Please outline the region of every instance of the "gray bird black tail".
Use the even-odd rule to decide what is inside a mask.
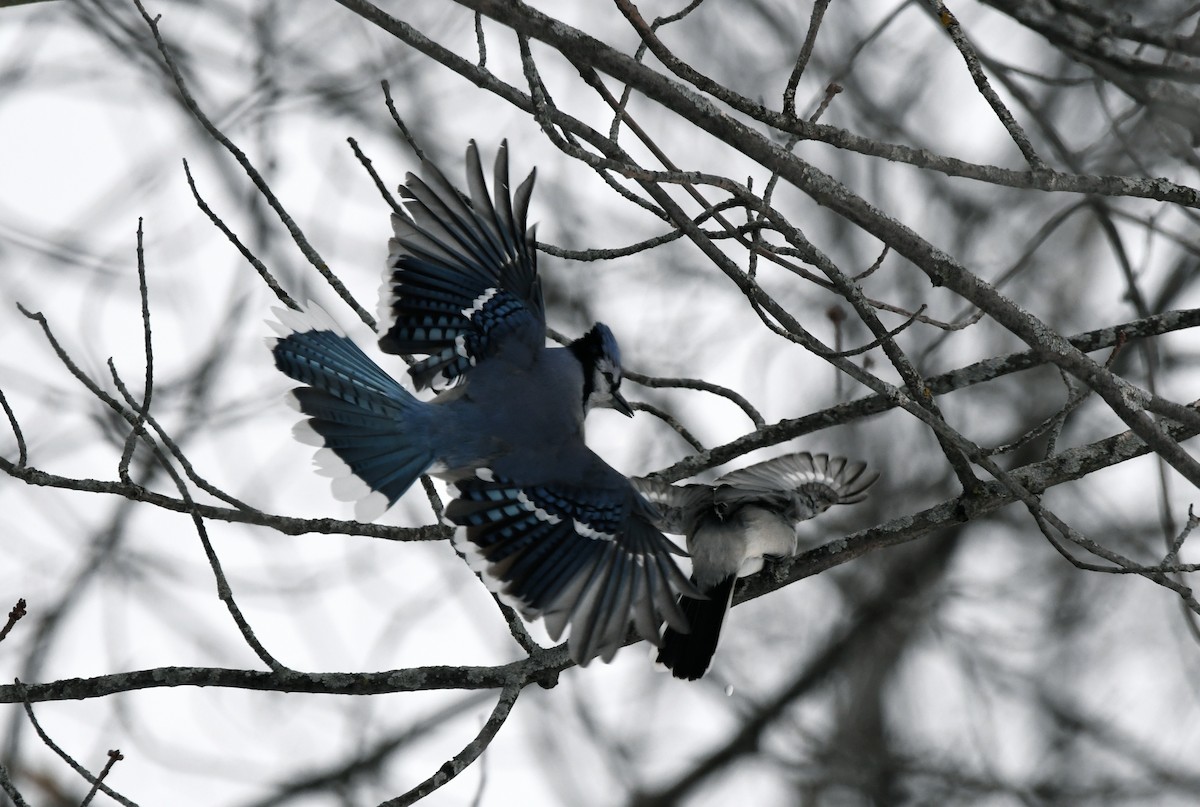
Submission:
[[[709,599],[700,600],[685,596],[679,597],[679,604],[690,627],[690,633],[681,633],[668,626],[664,632],[657,660],[669,669],[677,679],[696,680],[703,676],[710,666],[717,647],[723,622],[731,604],[736,575],[731,575],[704,592]]]

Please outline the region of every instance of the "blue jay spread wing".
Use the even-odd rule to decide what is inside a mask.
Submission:
[[[435,455],[430,437],[426,407],[362,352],[327,313],[311,301],[304,310],[273,309],[279,321],[268,321],[280,338],[268,340],[277,368],[290,377],[307,385],[291,390],[289,402],[307,417],[292,430],[300,442],[320,448],[314,457],[319,473],[332,477],[334,498],[356,503],[355,514],[360,521],[372,521],[389,508],[434,461]]]
[[[662,621],[679,631],[688,630],[675,598],[679,590],[701,596],[677,567],[671,556],[684,553],[650,524],[645,504],[630,487],[589,488],[558,484],[513,484],[482,468],[475,477],[455,483],[455,498],[446,509],[445,519],[456,527],[455,543],[486,582],[528,619],[543,617],[550,636],[557,642],[566,626],[570,625],[569,648],[571,658],[583,666],[597,656],[608,662],[624,643],[631,620],[639,636],[657,644]]]
[[[545,345],[545,316],[533,230],[525,228],[534,172],[510,196],[507,144],[502,142],[495,161],[492,197],[489,193],[476,143],[470,142],[466,157],[469,198],[455,188],[435,166],[425,163],[421,178],[410,173],[401,192],[405,211],[392,217],[395,236],[389,243],[390,253],[380,297],[379,343],[384,352],[427,356],[408,370],[418,388],[454,385],[473,367],[510,339],[535,353]]]
[[[736,579],[760,570],[764,557],[789,555],[796,551],[795,523],[814,517],[833,505],[861,502],[879,474],[866,472],[866,463],[804,452],[773,459],[723,475],[712,485],[671,486],[654,480],[635,480],[635,485],[661,510],[656,525],[670,531],[684,530],[692,560],[692,582],[706,595],[704,600],[681,595],[680,606],[691,630],[685,633],[666,626],[657,660],[682,679],[695,680],[707,671],[717,646],[723,621],[731,604]]]

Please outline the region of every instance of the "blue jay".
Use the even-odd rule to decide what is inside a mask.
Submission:
[[[714,484],[672,485],[655,479],[634,479],[635,486],[661,510],[657,526],[666,532],[685,535],[692,560],[692,580],[706,599],[681,594],[680,604],[691,630],[687,633],[667,626],[657,659],[681,679],[696,680],[706,672],[717,647],[722,623],[731,605],[735,580],[759,572],[766,556],[783,557],[795,554],[797,546],[795,524],[820,514],[833,505],[861,502],[879,474],[865,474],[866,464],[839,457],[804,452],[783,456],[722,475]]]
[[[297,439],[319,447],[315,459],[320,472],[332,477],[335,498],[356,502],[355,517],[371,521],[393,505],[423,472],[447,478],[453,498],[443,516],[455,529],[455,544],[489,586],[530,620],[541,616],[555,641],[569,624],[571,657],[582,665],[598,656],[608,662],[623,643],[631,620],[640,636],[658,644],[660,624],[688,630],[675,596],[683,591],[699,596],[671,556],[686,554],[652,525],[657,513],[628,480],[585,446],[583,420],[592,407],[610,407],[632,417],[633,411],[619,391],[622,377],[619,349],[611,330],[600,323],[566,347],[547,347],[545,315],[533,231],[525,226],[534,173],[509,195],[507,143],[500,146],[494,169],[494,197],[490,194],[474,141],[466,152],[469,197],[457,189],[429,162],[400,189],[405,211],[392,217],[394,231],[381,296],[378,345],[387,353],[425,355],[408,370],[416,387],[441,390],[429,403],[418,399],[367,357],[326,312],[311,303],[302,311],[280,309],[271,346],[277,369],[305,385],[292,391],[293,404],[307,417],[294,428]]]

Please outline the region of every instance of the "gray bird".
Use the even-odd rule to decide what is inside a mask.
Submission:
[[[828,455],[803,452],[772,459],[723,475],[713,484],[672,485],[655,479],[634,479],[634,484],[661,512],[655,524],[665,532],[685,535],[692,560],[692,580],[707,600],[681,595],[679,603],[690,627],[689,633],[666,627],[657,660],[671,670],[675,677],[694,681],[707,672],[717,646],[722,624],[731,603],[736,579],[759,572],[766,557],[787,557],[797,552],[796,524],[820,514],[833,505],[858,503],[866,498],[866,490],[878,479],[878,473],[866,473],[866,464]]]

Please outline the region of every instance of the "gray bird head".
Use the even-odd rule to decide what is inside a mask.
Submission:
[[[622,376],[620,353],[615,337],[609,328],[601,323],[596,323],[590,331],[582,337],[570,343],[569,348],[582,365],[584,381],[582,393],[582,405],[585,413],[594,407],[612,408],[629,417],[633,417],[633,409],[619,392]]]

